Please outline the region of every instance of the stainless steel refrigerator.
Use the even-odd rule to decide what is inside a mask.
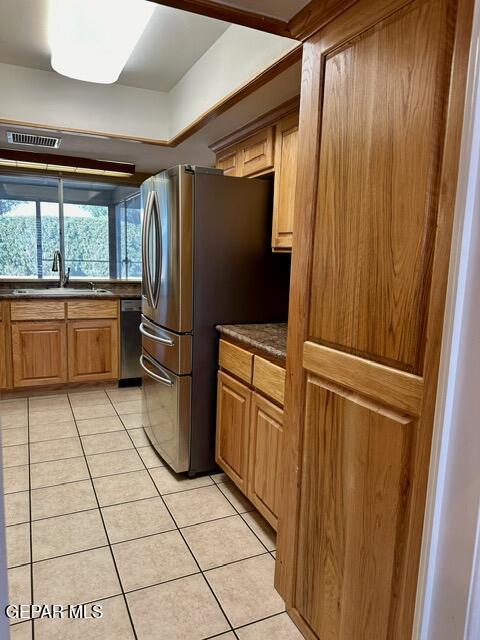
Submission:
[[[150,178],[142,186],[143,226],[142,243],[143,267],[141,332],[142,336],[143,401],[142,412],[143,425],[152,444],[170,467],[177,472],[199,473],[214,468],[214,452],[218,350],[217,324],[285,321],[287,317],[290,260],[288,255],[273,255],[270,248],[272,213],[272,183],[268,180],[227,177],[219,170],[187,166],[178,166]]]

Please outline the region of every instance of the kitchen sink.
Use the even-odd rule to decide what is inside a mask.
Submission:
[[[63,288],[55,287],[53,288],[43,288],[45,289],[34,288],[14,289],[13,294],[18,295],[41,296],[70,296],[75,297],[80,296],[103,295],[113,295],[111,291],[105,289],[77,288]]]

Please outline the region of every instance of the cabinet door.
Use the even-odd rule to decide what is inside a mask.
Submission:
[[[216,168],[223,170],[224,174],[229,175],[235,177],[239,175],[238,156],[237,150],[238,149],[234,148],[220,153],[217,156],[216,164]]]
[[[215,460],[245,494],[247,490],[248,455],[250,416],[251,392],[249,388],[222,372],[218,373],[217,406],[216,458]]]
[[[15,388],[65,383],[67,378],[66,326],[64,322],[37,322],[33,323],[21,322],[12,324],[12,348],[13,370],[13,383]]]
[[[68,377],[70,382],[94,381],[109,380],[118,378],[119,357],[118,332],[118,320],[84,320],[82,321],[72,321],[68,323]]]
[[[268,127],[238,144],[240,158],[239,159],[241,164],[239,176],[246,177],[266,171],[274,167],[274,142],[273,127]]]
[[[276,585],[302,630],[308,628],[308,637],[341,640],[406,640],[412,633],[431,444],[462,122],[471,5],[441,0],[392,1],[358,0],[304,43],[298,182],[295,209],[295,245],[291,285],[285,408],[285,481],[279,523]]]
[[[276,127],[275,158],[275,183],[273,217],[272,246],[273,250],[291,250],[292,246],[294,211],[298,148],[298,130],[299,118],[298,114],[293,114],[281,120]]]
[[[283,449],[283,410],[254,392],[252,398],[250,440],[248,497],[276,531],[281,491],[280,485]]]
[[[6,364],[6,343],[5,324],[2,322],[0,322],[0,389],[5,389],[7,385]]]

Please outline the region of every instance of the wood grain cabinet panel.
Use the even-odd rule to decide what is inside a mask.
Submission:
[[[421,373],[422,346],[429,294],[436,213],[436,201],[432,194],[436,187],[437,152],[442,124],[438,104],[439,81],[444,79],[438,72],[441,62],[444,12],[435,1],[416,0],[327,55],[325,61],[318,185],[315,226],[310,333],[324,343],[417,373]]]
[[[249,388],[222,372],[218,372],[217,407],[216,452],[216,461],[242,491],[247,493],[248,454],[249,448],[250,415],[251,393]]]
[[[118,378],[119,358],[118,320],[84,320],[82,321],[69,321],[68,326],[68,376],[69,382],[112,380]]]
[[[223,170],[224,174],[235,177],[239,176],[239,155],[236,147],[234,148],[218,154],[216,162],[216,168]]]
[[[254,356],[253,386],[260,391],[280,404],[284,405],[285,375],[285,369],[259,356]]]
[[[240,165],[239,176],[246,177],[266,171],[274,166],[274,127],[267,127],[254,135],[239,143],[238,148]]]
[[[250,384],[252,380],[253,362],[254,355],[246,350],[224,340],[220,340],[219,353],[219,363],[220,367],[228,371],[242,380]]]
[[[5,323],[0,321],[0,389],[5,389],[7,386],[7,363],[6,340],[6,336]],[[0,310],[2,305],[0,303]]]
[[[291,250],[293,238],[293,228],[297,170],[298,156],[298,138],[299,118],[297,112],[283,119],[276,125],[275,142],[275,177],[272,236],[272,249],[277,250]]]
[[[12,340],[13,384],[15,388],[65,383],[67,379],[67,360],[66,327],[64,322],[38,322],[34,323],[23,322],[11,324]]]
[[[118,300],[74,300],[67,303],[67,315],[68,319],[83,319],[106,318],[118,318]]]
[[[281,496],[281,483],[283,444],[283,411],[278,407],[258,394],[253,392],[252,397],[250,439],[248,497],[275,530],[277,529],[278,515]]]
[[[296,195],[286,383],[283,488],[280,509],[275,583],[296,623],[310,640],[409,640],[412,636],[434,417],[461,139],[473,3],[469,0],[358,0],[320,26],[304,45]]]
[[[415,424],[410,418],[382,415],[377,406],[371,408],[322,386],[322,382],[311,376],[308,382],[304,446],[296,589],[296,609],[306,619],[318,638],[336,640],[392,638],[389,627],[392,594],[396,591],[398,553],[402,547],[408,504],[409,453]]]
[[[11,317],[11,321],[25,321],[48,320],[61,320],[65,318],[65,305],[64,301],[58,300],[47,300],[37,299],[33,300],[14,301],[10,303]]]

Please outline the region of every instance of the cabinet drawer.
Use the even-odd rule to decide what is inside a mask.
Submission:
[[[118,304],[117,300],[101,300],[97,301],[91,300],[72,300],[67,303],[68,315],[68,319],[92,319],[99,318],[106,319],[118,317]]]
[[[285,376],[285,369],[272,363],[265,359],[255,355],[254,361],[253,386],[282,405],[284,404]]]
[[[263,130],[239,144],[241,171],[241,176],[249,176],[264,171],[273,167],[274,163],[274,142],[273,127],[269,127]]]
[[[47,320],[63,320],[65,317],[65,303],[62,301],[48,301],[37,299],[36,300],[16,301],[11,303],[11,317],[12,321],[24,321]]]
[[[220,367],[230,372],[239,378],[250,384],[252,380],[253,358],[253,354],[243,349],[223,340],[220,340],[219,362]]]

